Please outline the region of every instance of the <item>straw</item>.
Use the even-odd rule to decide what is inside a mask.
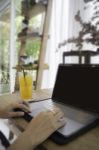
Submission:
[[[24,69],[22,69],[24,78],[25,80],[25,73]]]
[[[26,76],[24,69],[22,69],[24,78],[25,85],[26,84],[26,80],[25,76]]]

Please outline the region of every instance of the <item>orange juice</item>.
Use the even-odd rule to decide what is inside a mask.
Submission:
[[[28,74],[27,75],[23,76],[25,75],[20,75],[19,78],[20,90],[20,94],[22,99],[27,100],[32,98],[32,89],[33,85],[32,87],[33,81],[32,76]]]

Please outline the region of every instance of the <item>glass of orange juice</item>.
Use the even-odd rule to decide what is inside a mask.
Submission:
[[[24,100],[28,100],[32,99],[33,85],[33,79],[31,74],[27,72],[23,73],[21,73],[19,74],[19,78],[20,92],[21,98]]]

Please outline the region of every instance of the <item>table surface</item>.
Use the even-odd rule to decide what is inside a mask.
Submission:
[[[67,144],[61,146],[56,144],[50,140],[49,139],[47,140],[43,143],[44,147],[48,148],[46,149],[49,150],[61,150],[59,149],[64,150],[99,150],[99,126],[95,128],[82,135],[71,142],[70,142]],[[36,101],[49,98],[51,97],[52,90],[51,89],[47,89],[45,90],[40,90],[33,92],[33,100]],[[15,100],[19,99],[19,93],[15,93],[13,94],[9,94],[0,96],[0,99],[2,99],[2,97],[7,104],[7,100],[9,102],[14,99]],[[19,118],[17,119],[12,120],[13,124],[17,125],[17,127],[21,128],[19,129],[24,129],[26,128],[28,123],[23,119]]]

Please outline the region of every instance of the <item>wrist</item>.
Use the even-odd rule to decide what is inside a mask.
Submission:
[[[19,150],[17,149],[22,150],[20,149],[27,150],[34,150],[32,149],[36,147],[37,146],[33,145],[32,139],[31,139],[29,134],[27,132],[23,132],[18,138],[8,149],[9,150]]]
[[[26,142],[28,141],[28,143],[32,146],[32,150],[34,148],[39,144],[40,144],[37,139],[35,133],[28,131],[30,130],[25,130],[27,131],[24,131],[23,135],[24,139],[27,139]]]

